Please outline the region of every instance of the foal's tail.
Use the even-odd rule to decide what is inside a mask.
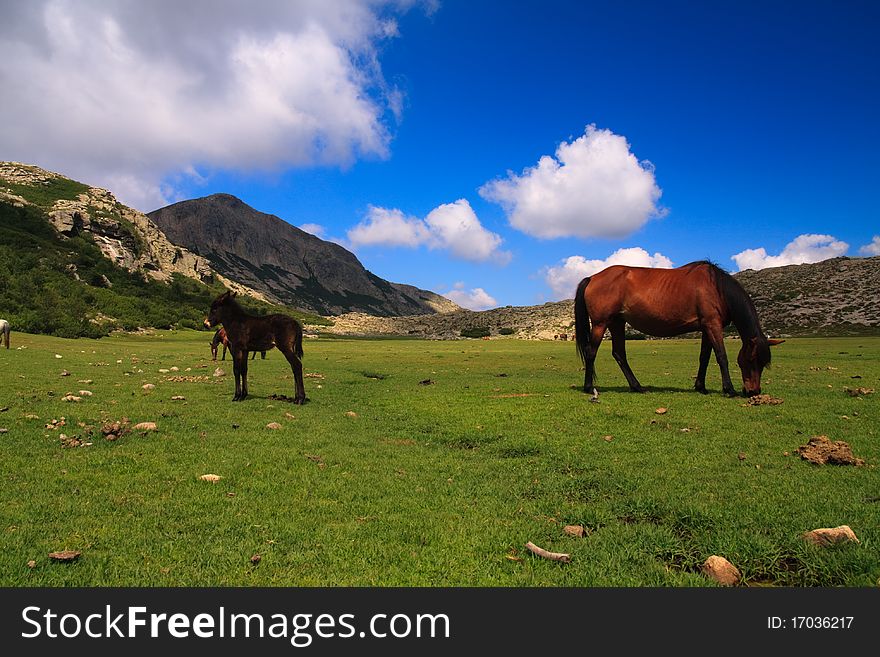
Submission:
[[[584,293],[586,288],[590,281],[590,277],[586,277],[578,285],[574,301],[575,329],[577,352],[582,362],[585,362],[588,347],[590,339],[591,325]]]

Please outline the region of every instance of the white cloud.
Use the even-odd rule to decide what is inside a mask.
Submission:
[[[466,291],[464,283],[459,282],[454,285],[452,290],[441,294],[464,308],[477,311],[497,307],[497,301],[482,288],[478,287]]]
[[[323,225],[312,223],[306,223],[299,226],[300,229],[315,236],[319,237],[323,237],[326,233],[326,229]]]
[[[176,175],[216,169],[273,170],[286,166],[349,165],[358,157],[387,157],[390,135],[386,122],[402,105],[399,91],[385,83],[378,60],[378,43],[399,34],[392,14],[404,11],[413,3],[406,0],[356,0],[348,2],[265,0],[256,9],[238,1],[121,0],[111,3],[94,0],[37,0],[5,6],[0,27],[0,82],[4,99],[0,106],[0,149],[6,158],[33,163],[118,192],[122,201],[150,211],[175,195],[160,184]]]
[[[557,149],[554,157],[547,155],[541,157],[536,166],[526,169],[521,176],[509,171],[507,178],[495,180],[485,184],[480,190],[482,197],[502,205],[512,226],[529,235],[540,238],[575,237],[625,237],[643,226],[650,218],[662,215],[663,211],[658,205],[661,192],[655,181],[653,165],[646,161],[639,161],[631,151],[626,139],[607,130],[588,125],[584,134],[571,142],[563,142]]]
[[[413,248],[425,246],[431,249],[445,249],[458,259],[476,262],[492,261],[502,265],[507,264],[511,258],[510,252],[499,250],[503,238],[483,227],[467,200],[461,198],[453,203],[440,205],[429,213],[424,220],[406,215],[398,209],[389,209],[371,206],[365,219],[347,232],[352,247],[381,245]]]
[[[793,264],[814,263],[844,255],[850,247],[847,243],[837,240],[833,235],[809,234],[802,234],[787,244],[779,255],[768,255],[765,248],[747,249],[731,257],[736,263],[740,271],[747,269],[752,269],[756,270]]]
[[[423,221],[415,217],[407,217],[401,210],[370,206],[366,218],[353,228],[348,231],[347,235],[352,247],[382,245],[414,248],[420,245],[430,242],[432,238],[430,231]]]
[[[591,276],[611,265],[623,265],[658,268],[670,268],[674,265],[669,258],[658,252],[652,256],[641,247],[620,248],[604,260],[596,259],[589,260],[581,256],[571,256],[563,260],[558,266],[548,267],[544,270],[544,279],[553,291],[553,298],[559,300],[574,297],[577,286],[584,277]]]
[[[870,243],[864,245],[859,249],[859,253],[866,256],[876,256],[880,255],[880,236],[875,235]]]

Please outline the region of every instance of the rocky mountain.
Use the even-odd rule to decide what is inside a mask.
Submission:
[[[806,264],[739,272],[734,276],[752,296],[766,333],[773,336],[837,335],[880,334],[880,257],[862,258],[841,257],[814,264]],[[478,312],[463,310],[451,313],[393,318],[382,318],[356,313],[345,314],[335,318],[334,325],[321,330],[344,335],[406,335],[437,339],[459,338],[462,332],[477,329],[493,337],[504,335],[525,339],[574,339],[573,301],[567,300],[537,306],[507,307]]]
[[[813,264],[792,265],[758,270],[747,270],[737,273],[735,277],[751,295],[759,312],[764,330],[775,335],[850,335],[880,334],[880,256],[861,258],[838,257]]]
[[[216,194],[208,197],[181,202],[152,212],[147,215],[171,240],[208,260],[215,271],[261,292],[272,300],[326,315],[334,315],[355,311],[377,316],[394,316],[446,312],[460,309],[454,302],[432,292],[386,281],[366,270],[356,257],[340,245],[323,240],[299,229],[276,216],[257,211],[232,195]]]

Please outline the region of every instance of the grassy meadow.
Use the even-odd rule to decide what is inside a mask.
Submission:
[[[715,586],[699,570],[708,555],[723,555],[741,570],[745,586],[877,586],[880,581],[880,426],[877,394],[851,398],[844,387],[880,388],[880,338],[792,339],[774,349],[774,366],[764,374],[764,392],[785,399],[780,406],[754,406],[721,396],[718,368],[710,363],[707,396],[690,391],[700,346],[693,340],[628,342],[630,362],[649,394],[631,394],[605,343],[598,357],[600,404],[578,391],[583,375],[573,343],[500,340],[422,341],[313,338],[304,341],[307,405],[299,407],[270,395],[294,395],[290,368],[277,350],[250,364],[250,399],[233,404],[232,363],[210,361],[209,333],[183,330],[76,340],[12,333],[12,348],[0,353],[0,572],[0,586],[29,586]],[[849,443],[865,467],[813,465],[797,456],[797,447],[820,433]],[[822,549],[802,541],[804,530],[849,524],[861,542]],[[157,431],[132,431],[110,442],[101,433],[102,424],[123,419],[156,422]],[[537,558],[524,548],[526,541],[572,556],[567,564]],[[48,552],[80,550],[75,562],[53,562]],[[585,537],[564,534],[564,525],[583,525]],[[198,479],[209,472],[223,477],[216,484]],[[82,397],[80,402],[63,401],[67,392]],[[733,342],[732,374],[739,385]],[[64,416],[65,426],[45,428]],[[218,365],[227,376],[211,376]]]

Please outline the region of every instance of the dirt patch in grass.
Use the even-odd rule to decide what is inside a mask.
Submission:
[[[850,465],[861,466],[865,463],[863,459],[855,457],[849,444],[843,441],[831,441],[826,435],[812,437],[808,443],[799,447],[797,451],[803,459],[821,465],[829,464],[836,465]]]

